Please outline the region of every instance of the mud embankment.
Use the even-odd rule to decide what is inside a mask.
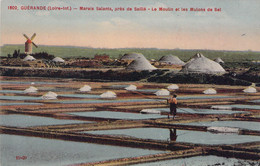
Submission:
[[[231,85],[242,85],[246,86],[251,85],[250,80],[246,79],[232,77],[230,74],[220,75],[205,74],[193,73],[188,74],[182,73],[175,73],[177,74],[172,73],[167,70],[142,71],[137,71],[115,70],[110,70],[94,69],[92,70],[78,69],[50,68],[52,69],[40,68],[13,67],[0,67],[0,75],[5,76],[16,76],[27,77],[42,77],[65,78],[81,78],[86,79],[89,81],[143,81],[163,83],[178,83],[201,84],[208,84]],[[260,83],[257,83],[257,86],[260,86]]]

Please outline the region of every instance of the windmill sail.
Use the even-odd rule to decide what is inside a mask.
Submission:
[[[29,37],[25,34],[23,34],[24,37],[28,40],[29,40]]]
[[[35,38],[36,34],[37,33],[34,33],[31,38],[31,41]]]
[[[33,41],[32,43],[37,49],[38,47]]]

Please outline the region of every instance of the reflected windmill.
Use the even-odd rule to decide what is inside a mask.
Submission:
[[[34,45],[37,49],[38,46],[33,42],[32,42],[36,35],[36,33],[34,33],[31,37],[30,39],[26,34],[23,34],[23,35],[27,40],[25,43],[25,54],[32,54],[32,45]]]

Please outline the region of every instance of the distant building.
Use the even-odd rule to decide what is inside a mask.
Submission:
[[[109,61],[110,59],[109,55],[95,55],[94,58],[94,60],[103,61]]]

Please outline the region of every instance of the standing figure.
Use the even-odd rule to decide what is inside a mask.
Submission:
[[[171,98],[167,100],[167,103],[171,104],[170,105],[170,113],[168,115],[168,119],[170,114],[171,115],[172,115],[174,120],[175,117],[177,112],[177,98],[176,100],[177,95],[174,94]]]

